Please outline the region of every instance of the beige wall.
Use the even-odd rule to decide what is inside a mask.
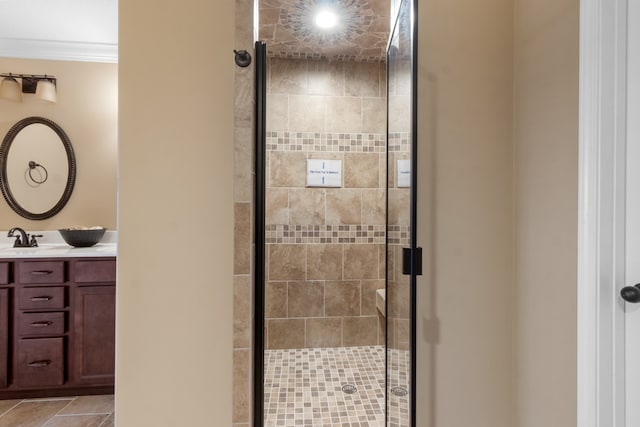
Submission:
[[[119,159],[120,175],[119,198],[119,247],[117,315],[116,426],[230,426],[232,422],[232,384],[233,218],[234,62],[234,1],[187,0],[182,2],[157,2],[146,0],[120,1],[119,18]]]
[[[510,0],[465,1],[424,1],[419,3],[419,58],[418,151],[420,168],[418,172],[418,244],[425,249],[425,274],[418,279],[418,362],[417,366],[418,390],[417,425],[421,427],[455,427],[467,425],[478,427],[512,427],[512,366],[513,216],[512,123],[513,5]]]
[[[515,20],[515,101],[514,105],[515,139],[515,196],[516,290],[513,310],[515,327],[514,333],[515,363],[514,384],[516,415],[514,424],[520,427],[559,427],[576,426],[576,327],[577,239],[578,94],[579,0],[517,0]]]
[[[54,121],[64,130],[73,145],[77,164],[76,184],[69,202],[59,214],[47,220],[35,221],[22,218],[9,207],[4,198],[0,198],[0,231],[19,225],[27,230],[50,230],[77,225],[102,225],[110,229],[116,229],[117,149],[118,75],[116,64],[58,61],[31,60],[0,58],[0,73],[49,74],[57,77],[58,103],[52,104],[37,101],[34,95],[25,94],[22,104],[0,100],[0,135],[4,136],[17,121],[32,116],[41,116]]]

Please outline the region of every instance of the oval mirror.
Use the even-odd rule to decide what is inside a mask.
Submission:
[[[50,218],[62,210],[70,198],[75,183],[76,169],[75,155],[70,140],[61,127],[51,120],[40,117],[28,117],[15,124],[6,135],[0,147],[0,188],[6,201],[15,212],[28,219],[39,220]]]

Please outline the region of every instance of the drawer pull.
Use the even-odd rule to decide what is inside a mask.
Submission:
[[[48,296],[41,296],[37,297],[33,297],[29,299],[34,302],[38,302],[49,301],[53,299],[52,297]]]
[[[42,327],[47,327],[53,324],[53,322],[51,321],[37,321],[39,322],[34,322],[29,325],[32,327],[37,327],[35,328]]]
[[[28,363],[29,368],[30,367],[45,367],[51,364],[51,360],[37,360],[39,361],[35,361]]]
[[[54,272],[51,270],[35,270],[30,272],[31,275],[35,275],[39,276],[52,274]]]

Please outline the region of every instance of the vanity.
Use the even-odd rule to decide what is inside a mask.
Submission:
[[[101,244],[88,248],[72,248],[63,244],[45,245],[35,248],[0,247],[0,399],[88,394],[113,393],[115,359],[116,244]]]
[[[65,243],[58,231],[45,231],[28,234],[17,226],[6,232],[0,232],[0,399],[110,393],[114,391],[115,349],[116,254],[117,232],[110,232],[93,247],[73,247]],[[35,221],[48,219],[60,213],[70,199],[76,180],[76,159],[71,142],[63,129],[50,119],[33,116],[21,120],[11,127],[0,146],[0,191],[8,206],[20,217]],[[94,222],[93,214],[81,221]]]

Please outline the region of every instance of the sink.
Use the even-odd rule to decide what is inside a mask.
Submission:
[[[0,247],[0,251],[5,252],[35,253],[45,251],[49,252],[52,251],[65,251],[71,248],[65,245],[42,245],[37,247],[20,247],[6,246]]]

